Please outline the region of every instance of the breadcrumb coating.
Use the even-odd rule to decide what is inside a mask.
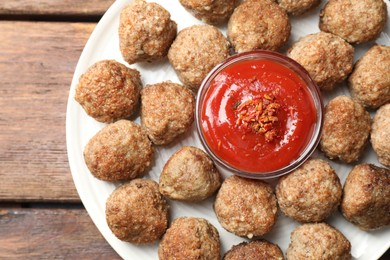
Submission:
[[[108,226],[117,238],[124,241],[136,244],[145,244],[152,243],[159,239],[165,232],[168,226],[169,214],[169,206],[158,190],[158,184],[152,180],[146,179],[135,179],[115,189],[106,202],[106,218]]]
[[[269,0],[246,0],[237,7],[230,18],[228,24],[228,29],[227,34],[229,40],[237,53],[259,49],[276,51],[282,47],[289,39],[291,28],[287,13],[277,4],[273,1]]]
[[[295,60],[304,67],[321,90],[328,91],[333,90],[337,84],[345,80],[352,70],[353,64],[354,48],[340,37],[328,33],[320,32],[318,33],[308,35],[298,40],[288,51],[287,56]]]
[[[342,187],[339,179],[336,173],[329,163],[320,159],[310,159],[301,166],[290,174],[286,175],[279,179],[276,189],[276,195],[280,209],[286,215],[300,222],[320,222],[325,220],[334,212],[335,212],[341,201],[342,193]]]
[[[217,229],[205,219],[201,218],[187,217],[181,217],[174,220],[159,245],[158,254],[160,260],[175,259],[206,259],[204,260],[220,259],[220,254],[221,246]]]
[[[167,81],[165,82],[148,85],[141,90],[141,124],[147,132],[148,136],[153,143],[157,145],[165,145],[171,143],[176,138],[186,132],[191,126],[194,120],[195,98],[191,91],[179,84]]]
[[[251,238],[264,235],[270,232],[276,221],[277,215],[277,202],[272,188],[268,183],[259,180],[247,179],[233,175],[227,178],[223,183],[218,193],[214,204],[214,208],[217,218],[220,223],[226,230],[239,236]]]
[[[360,164],[354,167],[349,174],[345,182],[343,191],[344,193],[341,208],[342,213],[346,219],[364,230],[370,230],[379,228],[390,225],[390,170],[385,168],[381,168],[374,165],[364,163],[366,164]]]
[[[204,151],[198,148],[189,146],[184,146],[171,156],[165,165],[160,175],[159,188],[161,193],[165,196],[173,200],[192,201],[200,201],[212,196],[221,185],[222,180],[221,175],[211,159]]]
[[[193,15],[197,18],[207,23],[217,25],[226,22],[232,13],[236,5],[237,0],[179,0],[182,5]]]
[[[332,33],[344,39],[350,43],[355,43],[357,44],[367,42],[373,40],[378,37],[378,36],[385,26],[387,19],[387,10],[386,3],[382,0],[329,0],[320,13],[320,21],[319,26],[322,31]]]
[[[269,242],[265,240],[257,240],[249,242],[243,242],[237,245],[235,245],[224,255],[223,260],[243,260],[241,259],[250,260],[283,260],[284,258],[283,254],[281,250],[278,245]]]
[[[137,0],[132,2],[121,11],[119,29],[119,44],[120,50],[125,61],[131,64],[144,61],[152,61],[160,59],[166,56],[171,45],[177,34],[177,24],[170,19],[170,14],[168,11],[158,4],[153,2],[146,2],[142,0]]]
[[[362,154],[368,142],[368,138],[371,130],[371,119],[369,113],[365,110],[363,106],[346,96],[338,96],[330,101],[325,108],[324,123],[320,143],[320,147],[327,157],[331,159],[339,159],[347,163],[351,163],[358,160]]]
[[[371,134],[371,143],[374,150],[378,157],[379,162],[385,166],[390,167],[390,143],[389,139],[390,135],[390,104],[386,104],[379,108],[376,113],[374,117]]]
[[[142,87],[142,83],[140,77],[140,73],[135,69],[128,68],[124,65],[114,60],[102,60],[93,65],[80,77],[79,82],[76,88],[75,100],[82,106],[87,114],[100,122],[110,123],[121,119],[125,119],[131,116],[137,109],[139,102],[140,91]]]
[[[118,181],[129,180],[143,176],[146,170],[150,165],[152,161],[154,152],[151,144],[145,132],[140,126],[133,122],[125,120],[120,120],[114,123],[109,124],[92,137],[84,148],[84,159],[91,173],[97,178],[102,180],[114,182]]]
[[[188,27],[180,31],[176,39],[173,43],[168,54],[168,58],[170,62],[182,83],[196,93],[198,90],[203,80],[213,67],[221,62],[229,56],[229,50],[230,44],[221,32],[216,27],[209,25],[193,25],[195,26]]]
[[[348,260],[352,258],[351,253],[351,245],[347,238],[338,230],[325,223],[313,223],[311,224],[304,224],[296,228],[291,234],[291,240],[286,255],[288,260],[301,259],[312,259],[333,260],[337,259],[340,260]]]
[[[380,107],[380,106],[390,102],[390,46],[374,45],[360,59],[355,65],[353,71],[348,80],[350,93],[354,100],[360,103],[365,107],[374,109]]]

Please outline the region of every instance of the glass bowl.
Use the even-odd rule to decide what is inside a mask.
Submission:
[[[294,170],[306,161],[314,151],[319,143],[323,120],[323,104],[318,86],[314,82],[304,68],[293,60],[279,53],[269,51],[258,50],[237,54],[230,57],[212,69],[203,81],[198,92],[195,117],[197,132],[206,151],[217,164],[230,173],[249,178],[258,179],[267,179],[281,176]],[[277,104],[276,110],[269,106],[272,102]],[[311,116],[305,116],[307,110]],[[276,120],[269,116],[275,115]]]

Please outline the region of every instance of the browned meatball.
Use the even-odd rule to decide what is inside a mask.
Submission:
[[[379,162],[385,166],[390,167],[390,140],[389,142],[390,136],[390,103],[382,106],[376,113],[373,122],[371,136],[371,142],[372,146],[378,157]]]
[[[194,147],[185,146],[172,155],[164,167],[160,175],[159,189],[162,194],[167,197],[174,200],[191,201],[201,201],[211,196],[221,185],[221,176],[213,162],[205,152],[198,148]]]
[[[335,88],[336,84],[341,82],[346,79],[351,72],[353,67],[353,62],[354,48],[349,44],[339,37],[328,33],[321,32],[308,35],[302,38],[289,49],[287,55],[302,65],[309,73],[312,78],[317,84],[321,90],[329,91]]]
[[[251,238],[255,236],[261,236],[269,232],[275,224],[277,216],[277,202],[271,186],[263,181],[242,178],[234,175],[227,178],[223,183],[217,195],[214,206],[214,209],[219,222],[226,230],[239,236]]]
[[[106,202],[106,219],[109,227],[116,237],[121,240],[137,244],[152,243],[160,238],[164,233],[167,228],[169,215],[169,206],[158,190],[158,184],[152,180],[144,179],[135,179],[115,189]]]
[[[158,4],[153,2],[146,2],[142,0],[136,0],[125,7],[122,11],[120,16],[119,35],[120,50],[124,59],[130,64],[142,61],[151,61],[160,59],[166,56],[171,45],[176,36],[177,30],[177,24],[170,19],[170,14],[168,11]]]
[[[353,98],[364,106],[370,108],[377,108],[382,105],[390,102],[390,46],[375,45],[367,51],[367,53],[356,63],[353,71],[349,78],[349,88]]]
[[[276,195],[280,209],[286,215],[300,222],[321,222],[328,218],[337,208],[341,201],[342,193],[342,189],[340,181],[337,175],[328,162],[320,159],[309,159],[300,167],[291,173],[279,179],[276,189]]]
[[[201,218],[185,217],[181,217],[174,220],[164,236],[159,246],[158,255],[160,260],[173,259],[200,259],[209,260],[220,259],[220,244],[219,235],[217,229],[206,220]]]
[[[182,5],[197,18],[207,23],[214,24],[219,24],[224,22],[228,20],[234,9],[237,0],[179,0]]]
[[[97,62],[93,65],[80,77],[79,82],[76,88],[75,100],[82,106],[87,114],[98,121],[108,123],[127,118],[135,112],[139,101],[140,90],[142,86],[140,74],[137,70],[128,68],[124,65],[114,60],[105,60]]]
[[[329,102],[325,109],[324,122],[320,143],[321,150],[331,159],[339,159],[347,163],[350,163],[358,160],[362,153],[368,141],[369,134],[371,129],[371,119],[369,113],[359,103],[355,102],[350,98],[346,96],[338,96]]]
[[[302,14],[319,5],[321,1],[322,0],[277,0],[277,1],[281,7],[287,11],[287,13],[294,15],[298,15]]]
[[[181,30],[180,32],[169,50],[168,56],[169,60],[182,83],[191,89],[195,92],[200,88],[201,83],[205,77],[211,70],[215,66],[228,57],[230,44],[221,32],[216,27],[209,25],[195,25]]]
[[[187,131],[194,121],[195,99],[191,91],[179,84],[168,82],[164,82],[151,85],[147,85],[141,92],[141,117],[142,125],[145,129],[151,141],[157,145],[162,145],[170,143],[177,137]]]
[[[341,206],[342,212],[346,219],[364,230],[376,229],[381,227],[390,225],[390,169],[381,168],[371,164],[361,164],[354,167],[348,176],[344,185],[344,194]]]
[[[269,242],[265,240],[255,240],[257,241],[245,242],[234,246],[224,255],[223,260],[279,260],[283,260],[284,258],[283,254],[281,250],[278,245]]]
[[[291,27],[287,14],[278,4],[271,0],[246,0],[235,9],[229,20],[227,35],[235,50],[237,53],[258,49],[262,49],[275,51],[282,47],[289,39]]]
[[[291,233],[291,240],[286,255],[288,260],[303,259],[339,260],[347,260],[352,258],[351,253],[351,245],[347,238],[338,230],[324,223],[315,223],[311,224],[306,224],[299,226]]]
[[[337,35],[351,43],[363,43],[375,39],[383,29],[386,23],[387,17],[387,10],[385,2],[382,0],[329,0],[321,11],[320,18],[320,22],[319,26],[322,31],[328,32]]]
[[[89,140],[84,150],[84,156],[86,164],[93,175],[102,180],[115,182],[114,181],[130,180],[142,176],[151,163],[153,155],[152,145],[143,129],[135,123],[127,120],[120,120],[105,127]]]

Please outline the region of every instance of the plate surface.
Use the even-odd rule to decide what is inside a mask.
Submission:
[[[84,163],[83,154],[84,146],[93,135],[105,126],[87,115],[82,108],[74,99],[75,88],[81,74],[85,72],[89,66],[100,60],[107,59],[114,59],[127,65],[124,61],[119,50],[118,29],[120,12],[125,5],[131,2],[131,0],[117,0],[106,13],[96,27],[85,47],[76,68],[69,94],[66,123],[66,133],[69,162],[75,185],[82,201],[91,218],[107,241],[123,259],[158,259],[157,251],[158,243],[145,246],[138,246],[118,240],[111,232],[106,223],[105,216],[105,201],[115,188],[115,184],[101,181],[93,177]],[[388,228],[377,231],[367,232],[362,231],[344,219],[339,211],[326,221],[337,228],[352,242],[352,254],[355,259],[378,259],[390,246],[390,229]],[[235,245],[245,240],[224,230],[218,222],[213,211],[212,205],[214,197],[201,203],[185,203],[170,201],[171,209],[171,220],[180,216],[188,216],[201,217],[207,219],[219,230],[222,246],[222,254]],[[144,178],[150,178],[158,182],[160,172],[168,158],[177,150],[184,145],[192,145],[202,148],[193,124],[192,129],[184,136],[169,146],[155,148],[154,165]],[[176,82],[180,82],[167,60],[151,64],[138,64],[129,66],[140,70],[144,85],[170,80]],[[318,32],[319,11],[322,6],[311,12],[299,17],[291,17],[292,33],[286,48],[290,47],[299,38],[308,34]],[[263,238],[279,245],[285,254],[288,245],[290,233],[299,224],[279,213],[278,219],[273,230]],[[175,0],[154,0],[170,11],[172,19],[178,23],[178,30],[201,22],[193,17]],[[335,162],[330,162],[338,174],[343,184],[352,166]],[[390,30],[388,21],[385,29],[376,41],[376,43],[390,46]],[[368,147],[360,162],[368,162],[379,165],[376,156],[371,147]],[[333,92],[324,96],[325,105],[330,98],[343,94],[349,95],[347,86],[341,85]],[[355,61],[374,43],[372,42],[367,44],[356,46]],[[314,157],[325,158],[321,152],[316,151]],[[390,14],[390,3],[386,0],[388,10]],[[224,34],[227,26],[220,28]],[[139,117],[135,121],[139,123]],[[229,174],[224,173],[225,177]]]

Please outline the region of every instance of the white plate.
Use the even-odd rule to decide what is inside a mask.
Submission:
[[[106,13],[96,27],[85,47],[76,68],[70,91],[67,110],[66,133],[69,162],[73,178],[78,192],[83,203],[91,218],[105,238],[121,257],[128,259],[158,259],[157,253],[158,243],[145,246],[138,246],[118,240],[111,232],[106,223],[105,216],[105,200],[115,188],[114,184],[98,180],[91,175],[84,162],[83,155],[83,149],[90,138],[105,125],[97,122],[86,114],[82,108],[74,99],[75,89],[80,75],[86,71],[88,67],[100,60],[107,59],[115,59],[126,64],[123,59],[119,50],[118,29],[120,10],[132,0],[117,0]],[[340,213],[336,212],[327,222],[339,229],[352,242],[352,256],[357,259],[378,259],[390,246],[390,228],[372,232],[363,232],[345,220]],[[241,243],[244,239],[236,236],[224,230],[218,222],[212,209],[213,198],[204,202],[195,204],[170,201],[171,209],[171,219],[181,216],[191,216],[207,218],[219,231],[222,245],[222,254],[230,249],[232,245]],[[167,147],[159,147],[155,149],[155,163],[145,178],[151,178],[157,181],[161,170],[170,155],[184,145],[190,145],[202,147],[193,127],[189,133]],[[141,72],[142,80],[145,85],[166,80],[179,81],[175,73],[166,60],[150,65],[130,65]],[[288,46],[301,37],[310,33],[318,32],[319,7],[315,10],[306,15],[291,19],[292,27],[292,34]],[[280,214],[275,227],[265,238],[279,245],[285,254],[288,245],[290,233],[298,224]],[[202,24],[192,16],[177,1],[169,0],[154,0],[170,12],[173,20],[177,21],[179,30],[194,24]],[[331,162],[343,183],[352,166]],[[388,23],[385,30],[375,42],[390,46],[389,29]],[[375,155],[369,146],[362,161],[379,165]],[[325,97],[325,102],[335,95],[348,94],[347,86],[340,86],[335,92]],[[373,43],[357,46],[355,59],[359,58]],[[316,156],[323,158],[321,152],[316,152]],[[225,33],[226,27],[220,29]],[[387,2],[389,12],[389,2]],[[139,122],[139,118],[135,121]]]

